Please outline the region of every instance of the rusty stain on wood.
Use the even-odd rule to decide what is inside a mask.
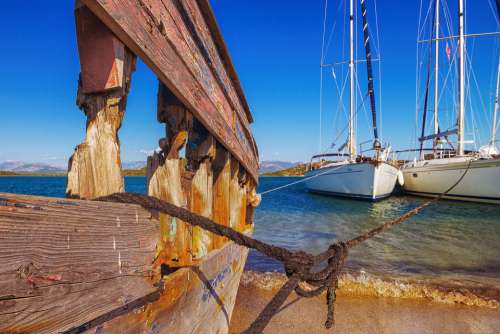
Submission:
[[[229,227],[230,194],[230,183],[231,177],[230,160],[231,162],[230,153],[220,146],[216,146],[216,155],[213,164],[214,173],[213,196],[214,196],[213,203],[213,220],[218,223]],[[219,247],[226,242],[226,238],[218,236],[216,236],[214,241],[215,247]]]

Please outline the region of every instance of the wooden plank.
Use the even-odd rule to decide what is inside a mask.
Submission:
[[[220,29],[210,4],[208,0],[197,0],[197,3],[203,15],[205,21],[212,36],[222,61],[235,88],[245,111],[249,122],[253,124],[253,119],[239,79],[232,61],[226,44],[224,40]]]
[[[236,113],[227,109],[227,98],[220,106],[211,99],[212,92],[217,95],[217,99],[221,99],[219,83],[213,81],[213,73],[203,70],[203,57],[198,53],[186,53],[186,40],[179,38],[182,34],[174,30],[172,14],[152,0],[82,0],[86,5],[114,32],[121,41],[144,61],[156,74],[160,79],[228,150],[243,164],[256,181],[258,177],[258,158],[254,141],[245,123],[238,117],[234,117],[240,124],[241,129],[238,136],[236,125],[228,122],[223,113]],[[215,88],[210,92],[210,86]],[[160,12],[153,13],[152,9]]]
[[[230,105],[229,110],[235,110],[242,121],[248,128],[249,119],[234,88],[213,40],[210,31],[196,2],[192,0],[179,0],[169,1],[163,0],[161,1],[169,12],[183,38],[190,47],[191,51],[201,56],[204,66],[204,71],[213,75],[214,82],[217,83]],[[227,116],[233,117],[232,113],[228,113]]]
[[[213,163],[214,173],[213,182],[214,180],[213,189],[213,220],[218,223],[225,226],[229,226],[230,194],[231,168],[230,164],[231,158],[230,153],[221,146],[217,146],[215,159]],[[221,247],[227,240],[224,237],[216,236],[214,242],[214,246],[217,248]]]
[[[184,59],[184,63],[205,92],[206,92],[209,99],[225,119],[226,123],[231,124],[234,116],[233,112],[234,108],[224,91],[219,83],[221,79],[212,69],[210,65],[211,61],[199,37],[197,30],[186,11],[184,6],[181,1],[173,0],[168,1],[157,1],[149,3],[143,2],[150,9],[150,13],[156,22],[162,22],[166,38],[174,42],[174,47],[179,54],[184,56],[189,55],[189,59]]]
[[[191,211],[211,219],[213,214],[213,197],[212,193],[213,189],[213,180],[212,161],[215,155],[215,142],[213,138],[195,118],[191,125],[188,136],[189,139],[186,148],[187,167],[194,173],[191,181],[190,198],[191,196],[190,207]],[[192,253],[193,259],[200,259],[208,254],[209,251],[213,249],[213,240],[214,238],[212,234],[198,227],[192,227]]]
[[[242,232],[246,229],[246,208],[247,206],[245,180],[242,174],[239,162],[235,159],[231,159],[231,168],[230,191],[230,227],[239,231]]]
[[[187,197],[183,190],[182,184],[183,162],[179,159],[165,159],[161,154],[155,153],[153,156],[148,158],[147,169],[148,178],[147,182],[148,186],[148,195],[156,197],[178,206],[184,207],[188,207]],[[191,233],[192,227],[180,220],[165,214],[159,214],[161,240],[158,246],[157,253],[157,263],[164,263],[170,266],[175,267],[191,264]]]
[[[153,283],[159,280],[158,273],[151,268],[154,261],[159,233],[159,223],[152,218],[150,213],[138,206],[134,205],[48,198],[0,193],[0,300],[0,333],[59,333],[116,309],[134,300],[145,296],[157,290]]]

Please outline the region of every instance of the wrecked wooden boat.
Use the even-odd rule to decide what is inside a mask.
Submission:
[[[253,228],[253,209],[260,202],[255,192],[258,176],[258,153],[249,125],[253,119],[208,0],[82,0],[76,2],[75,12],[81,71],[78,86],[77,103],[87,117],[85,139],[76,149],[68,165],[67,199],[0,193],[0,333],[227,333],[241,274],[247,257],[247,249],[167,215],[147,211],[138,205],[101,202],[92,199],[124,190],[118,133],[123,117],[137,57],[141,58],[159,79],[157,120],[165,124],[166,137],[158,139],[160,150],[147,159],[147,190],[149,194],[245,233],[251,233]]]

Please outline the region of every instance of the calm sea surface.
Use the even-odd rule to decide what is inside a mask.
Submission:
[[[447,284],[478,287],[489,287],[500,291],[500,206],[445,201],[441,201],[407,222],[352,250],[349,257],[347,270],[353,273],[363,272],[383,278],[409,280],[434,284]],[[422,203],[423,199],[404,196],[395,196],[377,203],[362,202],[315,195],[305,192],[302,183],[291,187],[264,195],[262,203],[255,212],[255,237],[266,242],[296,250],[300,249],[312,252],[321,252],[334,240],[346,240],[397,216]],[[66,177],[0,177],[0,192],[8,192],[50,196],[64,196]],[[264,271],[282,270],[280,265],[255,252],[251,252],[247,265],[248,269]],[[269,178],[260,179],[259,192],[298,180],[296,178]],[[126,191],[145,192],[145,177],[126,177]]]

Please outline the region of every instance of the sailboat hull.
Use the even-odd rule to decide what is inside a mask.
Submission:
[[[382,162],[377,164],[369,162],[357,163],[341,162],[336,164],[332,164],[306,173],[305,177],[312,177],[306,183],[306,187],[309,191],[333,196],[337,196],[371,200],[379,200],[387,197],[391,195],[394,189],[397,178],[398,169],[390,164]]]
[[[403,167],[404,184],[403,188],[407,193],[420,196],[432,197],[440,194],[444,192],[459,180],[462,175],[466,172],[466,174],[457,186],[452,190],[443,198],[457,200],[500,204],[500,158],[488,159],[476,159],[469,157],[457,157],[459,158],[440,159],[425,161],[419,161]]]

